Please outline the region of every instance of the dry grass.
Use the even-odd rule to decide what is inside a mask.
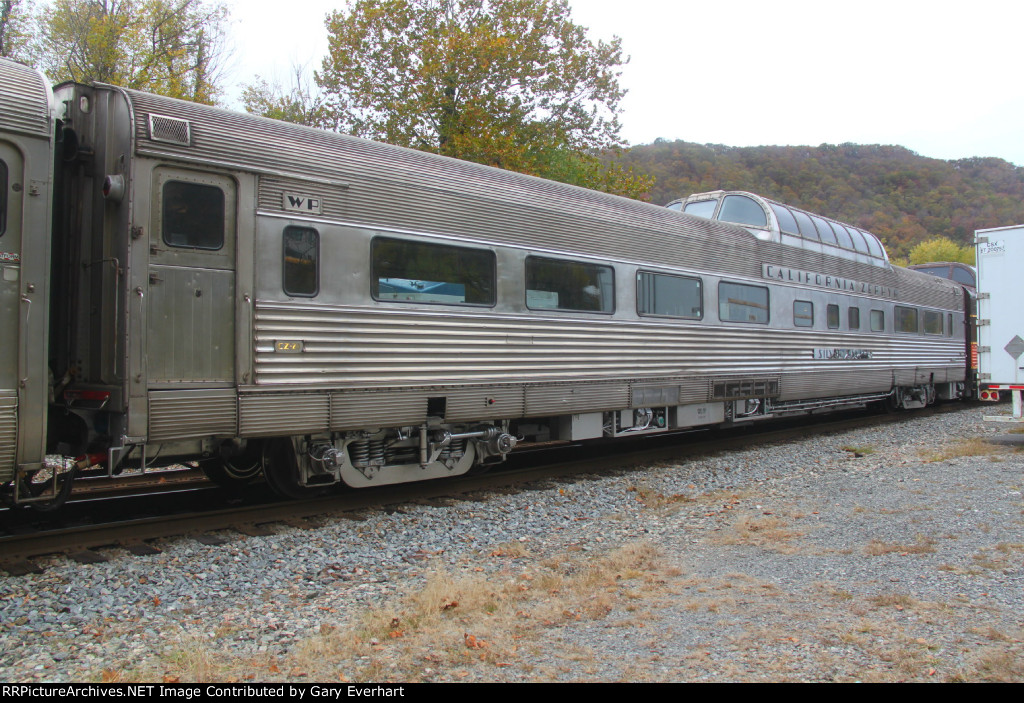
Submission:
[[[697,498],[683,494],[677,494],[667,495],[656,490],[645,484],[638,484],[629,487],[627,490],[636,494],[636,500],[649,508],[669,512],[673,512],[679,509],[684,504],[697,502]]]
[[[878,658],[890,664],[898,675],[910,677],[916,677],[935,671],[935,666],[940,662],[926,646],[914,641],[903,642],[877,652]]]
[[[977,576],[993,570],[1004,570],[1013,568],[1019,555],[1024,549],[1024,543],[1012,542],[1002,542],[988,548],[983,548],[971,556],[971,565],[942,564],[938,569],[960,575]]]
[[[529,556],[529,552],[525,546],[520,542],[513,541],[500,544],[488,551],[487,557],[503,557],[515,559],[525,558]]]
[[[994,642],[1011,643],[1020,641],[1020,637],[1015,637],[1007,634],[991,626],[986,627],[980,627],[970,628],[969,632],[986,638]]]
[[[655,610],[671,593],[670,582],[680,571],[663,561],[657,549],[648,543],[635,543],[600,554],[571,554],[488,572],[482,569],[453,572],[442,566],[432,566],[421,589],[395,600],[359,611],[347,621],[322,624],[319,632],[298,641],[287,654],[240,658],[232,651],[219,628],[198,634],[182,633],[176,645],[139,666],[100,670],[96,679],[109,682],[221,682],[298,680],[323,681],[431,681],[498,680],[509,666],[545,681],[557,674],[534,664],[543,652],[555,646],[553,634],[565,625],[610,618],[607,627],[648,628],[656,619]],[[601,658],[587,648],[558,644],[558,660],[574,662],[573,672],[596,667]],[[482,559],[527,557],[527,551],[514,541],[481,554]]]
[[[915,543],[891,543],[873,539],[864,547],[864,553],[869,556],[878,556],[887,554],[896,553],[901,555],[934,553],[936,541],[935,539],[918,534],[915,539]]]
[[[763,512],[758,514],[746,512],[737,514],[729,529],[711,539],[719,544],[753,546],[790,555],[799,551],[799,546],[791,542],[797,538],[804,536],[805,532],[791,526],[790,521],[802,518],[803,513],[781,514]]]
[[[880,594],[873,597],[869,600],[877,607],[882,608],[894,608],[898,610],[902,610],[915,607],[919,605],[919,601],[907,594],[897,593],[891,593],[887,594]]]
[[[877,450],[873,447],[868,445],[845,445],[840,448],[841,450],[853,454],[855,458],[869,455],[876,453]]]
[[[718,508],[723,511],[733,510],[745,500],[750,498],[755,495],[752,491],[746,490],[722,489],[703,493],[697,496],[696,501],[700,505],[714,508]]]
[[[956,458],[982,456],[990,456],[1002,453],[1006,450],[1002,447],[987,442],[979,438],[967,439],[937,450],[922,450],[919,455],[924,462],[938,462]]]
[[[957,672],[950,680],[960,682],[970,681],[999,682],[1021,682],[1024,678],[1024,659],[1013,652],[1001,647],[986,647],[972,653],[965,668]]]
[[[816,586],[820,592],[840,601],[850,601],[854,598],[853,594],[846,590],[829,583],[818,583]]]
[[[454,573],[435,567],[420,590],[397,601],[364,611],[353,625],[311,638],[300,645],[296,659],[316,674],[360,680],[423,681],[500,677],[500,669],[531,662],[531,652],[551,646],[549,631],[567,623],[605,618],[620,609],[635,627],[651,620],[649,611],[640,619],[633,604],[663,592],[669,572],[660,561],[655,547],[640,542],[588,559],[565,555],[514,573],[503,571],[490,574]],[[595,658],[586,648],[562,653],[562,657],[586,664]]]

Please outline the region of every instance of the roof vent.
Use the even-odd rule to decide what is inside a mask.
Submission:
[[[191,142],[190,124],[187,120],[149,113],[149,138],[154,141],[171,143],[189,146]]]

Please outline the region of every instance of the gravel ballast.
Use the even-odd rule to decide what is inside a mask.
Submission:
[[[108,562],[84,565],[56,556],[45,559],[43,574],[0,578],[0,679],[11,682],[251,680],[578,681],[727,681],[1024,680],[1024,451],[978,441],[1008,431],[1005,425],[982,422],[986,409],[969,408],[862,429],[568,481],[438,505],[405,504],[264,537],[233,536],[228,544],[208,547],[183,537],[158,543],[161,554],[139,557],[111,548]],[[465,597],[444,596],[432,617],[454,619],[431,630],[401,604],[439,573],[494,587],[495,603],[474,612]],[[375,635],[364,628],[368,616],[385,604],[396,612],[390,632]],[[571,590],[589,563],[600,569],[588,594]],[[631,567],[610,560],[623,548],[646,550]],[[513,586],[530,598],[508,609],[508,620],[499,622]],[[560,585],[540,587],[541,575],[557,572]]]

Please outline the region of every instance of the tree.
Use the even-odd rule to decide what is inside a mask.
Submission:
[[[56,0],[42,12],[42,62],[51,79],[84,82],[100,81],[209,104],[214,103],[220,92],[220,71],[226,55],[224,40],[229,10],[221,2],[204,0]]]
[[[0,57],[32,63],[32,23],[33,15],[31,5],[23,0],[0,0]]]
[[[290,86],[286,91],[278,80],[271,83],[257,75],[255,83],[244,86],[242,94],[242,102],[247,112],[278,120],[311,126],[317,126],[323,122],[323,107],[322,100],[308,80],[305,65],[292,65]]]
[[[645,173],[637,173],[632,166],[625,166],[618,159],[620,154],[617,148],[598,156],[590,153],[574,152],[563,149],[551,153],[543,160],[540,172],[545,178],[622,196],[647,201],[651,200],[649,195],[656,178]]]
[[[974,247],[959,245],[947,237],[938,236],[921,242],[910,249],[909,258],[909,264],[919,264],[933,262],[958,262],[974,266],[975,261]]]
[[[593,169],[600,151],[620,145],[619,102],[625,92],[618,86],[619,68],[624,62],[620,40],[591,42],[585,29],[572,22],[567,0],[349,0],[348,9],[328,15],[329,53],[314,78],[324,94],[320,125],[365,137],[540,176],[554,165],[556,174],[569,157]]]

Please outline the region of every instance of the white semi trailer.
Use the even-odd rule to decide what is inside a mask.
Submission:
[[[1024,387],[1024,224],[1006,227],[977,230],[975,234],[976,258],[978,277],[978,304],[977,313],[979,386],[982,400],[998,400],[1002,391],[1012,392],[1013,412],[1011,420],[1022,421],[1021,391]]]

